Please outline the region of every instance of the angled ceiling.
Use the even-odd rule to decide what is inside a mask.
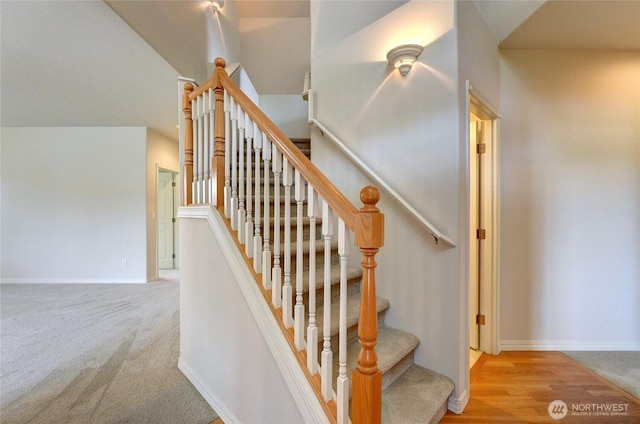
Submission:
[[[1,122],[2,126],[145,126],[177,139],[177,76],[182,75],[205,79],[207,72],[207,34],[202,1],[17,1],[1,0],[0,4]],[[476,6],[494,32],[501,48],[640,49],[640,0],[525,0],[521,1],[475,0]],[[304,72],[310,69],[310,0],[236,0],[240,33],[241,60],[260,94],[300,94]]]
[[[532,13],[525,21],[503,39],[500,44],[500,48],[589,49],[633,50],[640,49],[640,1],[634,0],[595,0],[583,1],[549,0]]]
[[[105,0],[106,4],[112,9],[133,29],[183,76],[203,80],[207,78],[208,47],[207,42],[207,21],[202,2],[192,1],[121,1]]]
[[[1,79],[1,126],[43,127],[48,126],[146,126],[177,140],[177,71],[170,65],[104,3],[100,1],[0,1],[0,49],[2,66]]]

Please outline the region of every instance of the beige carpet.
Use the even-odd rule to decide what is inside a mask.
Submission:
[[[174,274],[167,279],[143,285],[103,284],[0,285],[1,351],[0,421],[4,424],[21,423],[209,423],[218,417],[177,368],[179,352],[179,285]]]
[[[584,366],[628,393],[636,398],[640,399],[640,351],[568,351],[563,353]]]

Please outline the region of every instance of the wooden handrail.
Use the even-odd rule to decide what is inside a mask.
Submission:
[[[304,178],[345,222],[350,229],[355,231],[355,217],[357,213],[357,209],[311,162],[295,145],[233,82],[226,74],[224,70],[225,63],[223,59],[217,57],[215,74],[219,82],[258,126],[271,142],[277,145],[279,149],[296,170],[297,168]]]
[[[358,210],[317,168],[295,145],[235,84],[225,72],[226,62],[221,58],[216,58],[212,78],[198,88],[186,82],[182,105],[185,116],[185,163],[183,168],[184,204],[191,205],[193,198],[192,186],[193,178],[193,142],[192,101],[207,91],[215,93],[214,132],[214,147],[211,165],[211,179],[212,203],[221,210],[225,200],[225,143],[226,137],[224,102],[225,90],[297,171],[355,235],[355,243],[363,254],[363,270],[359,327],[358,331],[361,348],[356,369],[353,373],[352,423],[379,423],[381,419],[382,376],[377,366],[377,357],[375,351],[378,336],[375,279],[375,257],[384,240],[384,216],[376,206],[380,198],[380,192],[374,187],[364,187],[360,196],[364,206]]]

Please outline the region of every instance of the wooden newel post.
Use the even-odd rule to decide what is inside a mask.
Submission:
[[[193,175],[193,134],[192,111],[192,103],[190,96],[194,89],[193,84],[187,82],[184,86],[184,92],[182,102],[182,107],[185,117],[184,155],[183,176],[183,206],[188,206],[192,204],[193,195],[192,191]]]
[[[375,351],[378,333],[376,299],[375,274],[376,263],[375,256],[384,243],[384,216],[376,206],[380,198],[380,192],[375,187],[367,186],[360,192],[360,198],[364,205],[356,216],[355,244],[359,247],[363,255],[363,276],[361,290],[360,318],[358,332],[361,349],[359,353],[357,366],[353,373],[352,412],[352,423],[357,424],[376,424],[381,422],[382,390],[382,374],[377,365],[377,355]]]
[[[216,207],[224,207],[225,163],[225,125],[224,102],[224,89],[220,78],[221,74],[226,75],[225,66],[226,68],[226,61],[219,57],[215,59],[215,69],[213,75],[214,80],[216,83],[214,88],[215,96],[214,129],[214,150],[211,164],[212,184],[213,190],[212,201]]]

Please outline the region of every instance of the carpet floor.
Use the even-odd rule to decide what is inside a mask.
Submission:
[[[148,284],[25,284],[0,286],[0,354],[0,421],[4,424],[21,423],[209,423],[218,417],[177,367],[179,352],[179,284],[174,274],[168,278]]]
[[[640,400],[640,351],[618,351],[614,352],[598,351],[569,351],[563,353],[600,376]]]

